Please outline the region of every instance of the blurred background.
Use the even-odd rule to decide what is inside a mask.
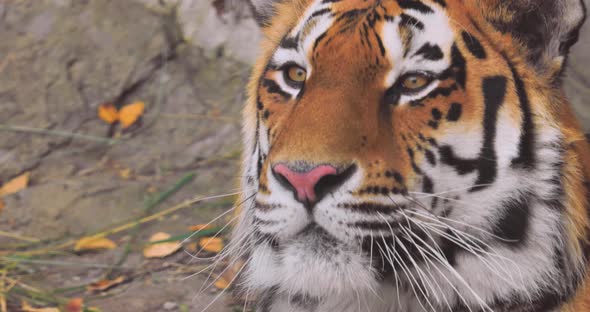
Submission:
[[[224,0],[0,0],[0,311],[190,311],[243,311],[243,300],[222,293],[233,276],[231,265],[222,261],[215,267],[208,266],[212,261],[196,259],[191,255],[205,246],[203,257],[216,255],[228,236],[225,226],[232,216],[222,214],[232,208],[239,177],[240,133],[240,114],[250,67],[255,60],[260,34],[246,3],[238,2],[226,7]],[[590,132],[590,53],[590,24],[585,25],[579,45],[575,47],[567,74],[566,90],[586,130]],[[197,236],[186,239],[195,230],[201,230]],[[186,238],[181,249],[176,248]],[[56,310],[36,310],[42,307]],[[214,223],[204,226],[218,216]]]

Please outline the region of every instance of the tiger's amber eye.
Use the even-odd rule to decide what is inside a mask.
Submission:
[[[410,74],[403,78],[401,82],[402,87],[406,90],[411,92],[414,91],[418,91],[424,88],[429,85],[432,80],[431,79],[431,78],[423,74]]]
[[[301,83],[305,82],[307,75],[306,71],[302,68],[298,66],[294,65],[289,67],[286,71],[286,75],[288,79],[295,83]]]

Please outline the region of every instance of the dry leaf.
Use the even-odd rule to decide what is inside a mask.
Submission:
[[[84,303],[82,298],[74,298],[67,302],[67,303],[64,307],[64,312],[83,312],[84,308]]]
[[[214,253],[218,253],[222,251],[224,247],[223,239],[219,238],[212,238],[204,237],[199,240],[199,245],[203,250]]]
[[[98,108],[98,114],[99,118],[109,124],[112,124],[119,120],[119,113],[114,105],[109,103],[104,103],[106,104],[101,104]]]
[[[214,284],[215,287],[221,290],[224,290],[230,287],[232,282],[234,281],[244,265],[244,261],[237,261],[232,265],[226,268],[222,274],[218,277]]]
[[[94,283],[88,285],[86,288],[88,292],[103,292],[122,283],[126,281],[125,276],[121,276],[117,278],[112,280],[106,279],[104,279]]]
[[[186,251],[192,253],[196,253],[197,251],[197,243],[195,242],[190,242],[192,243],[188,243],[185,248]]]
[[[229,288],[230,284],[228,281],[227,282],[223,276],[221,276],[215,281],[214,285],[217,289],[224,290],[228,288]]]
[[[120,109],[118,117],[120,122],[123,129],[127,128],[132,125],[143,115],[145,108],[145,104],[142,102],[136,102],[125,106]]]
[[[191,226],[190,225],[189,230],[194,232],[208,229],[212,228],[212,226],[208,224],[199,224],[197,225]]]
[[[174,253],[179,250],[181,246],[180,242],[174,241],[176,242],[169,242],[154,244],[150,245],[144,249],[143,254],[146,258],[162,258],[170,255]],[[152,236],[149,241],[151,242],[155,242],[169,239],[171,237],[170,234],[161,232],[153,235]]]
[[[30,172],[27,172],[11,180],[6,183],[1,187],[0,188],[0,197],[16,193],[24,189],[28,186],[30,176]]]
[[[4,210],[5,205],[3,201],[2,200],[1,198],[0,201],[0,213],[1,215],[3,208]]]
[[[119,171],[119,176],[123,179],[127,180],[130,179],[132,172],[133,171],[129,168],[126,168]]]
[[[35,308],[29,305],[27,302],[23,301],[22,300],[21,309],[24,312],[59,312],[61,311],[57,308]]]
[[[111,240],[107,238],[101,237],[84,237],[77,241],[74,250],[77,251],[101,250],[104,249],[113,249],[117,247],[116,243]]]

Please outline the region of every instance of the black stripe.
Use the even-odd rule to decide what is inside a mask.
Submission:
[[[428,14],[433,13],[433,10],[428,6],[421,2],[417,0],[397,0],[398,3],[401,8],[406,9],[411,9],[421,12],[419,13]]]
[[[413,17],[404,13],[400,14],[401,20],[400,24],[407,27],[413,27],[423,31],[424,28],[424,24]]]
[[[434,107],[431,111],[432,116],[435,121],[438,121],[442,119],[442,113],[439,109],[435,108]]]
[[[464,31],[462,33],[462,37],[465,44],[467,48],[473,56],[474,56],[479,59],[485,59],[487,56],[486,52],[479,40],[469,33]]]
[[[376,203],[367,202],[363,203],[347,204],[349,203],[338,204],[337,207],[346,209],[352,211],[365,214],[375,214],[380,213],[386,215],[404,208],[405,207],[394,205],[385,205]]]
[[[485,78],[482,84],[485,106],[483,126],[484,130],[484,141],[478,165],[479,169],[479,176],[476,185],[493,183],[497,175],[497,158],[495,150],[495,145],[497,125],[497,120],[499,109],[503,105],[506,93],[507,78],[503,76],[494,76]],[[486,188],[486,186],[476,186],[469,191],[477,191]]]
[[[369,28],[367,23],[363,23],[362,26],[363,36],[370,50],[371,48],[372,50],[372,45],[370,39],[369,40],[369,35],[368,28]]]
[[[456,103],[452,103],[450,108],[448,112],[446,117],[447,121],[454,122],[458,121],[460,118],[462,114],[462,104]]]
[[[350,226],[368,230],[381,230],[389,232],[393,229],[395,229],[400,226],[399,225],[392,223],[387,223],[383,221],[382,222],[360,221],[359,222],[355,222],[349,223],[346,225]]]
[[[446,2],[443,0],[431,0],[434,2],[438,4],[444,8],[445,6],[446,8]]]
[[[379,35],[375,30],[374,33],[376,40],[377,40],[381,55],[384,56],[385,56],[386,52],[385,48],[380,36]]]
[[[477,159],[464,159],[456,156],[451,146],[441,146],[439,151],[440,157],[441,162],[452,167],[456,170],[458,174],[463,175],[473,172],[477,169]]]
[[[433,152],[432,151],[427,149],[425,152],[425,155],[427,160],[432,166],[436,166],[436,158]]]
[[[313,18],[330,13],[331,13],[331,10],[329,8],[325,8],[315,12],[309,17],[312,18]]]
[[[431,99],[435,98],[439,96],[447,97],[451,95],[454,91],[458,90],[457,84],[454,84],[449,87],[441,87],[434,90],[422,99],[418,100],[421,101],[427,99]]]
[[[429,43],[425,43],[414,55],[415,56],[422,55],[423,58],[428,60],[437,61],[443,58],[445,56],[444,55],[442,51],[438,45],[433,45]]]
[[[484,120],[483,124],[484,130],[483,146],[477,159],[465,159],[457,157],[450,146],[443,146],[439,149],[441,162],[454,168],[461,176],[472,172],[478,170],[478,178],[474,186],[469,192],[479,191],[488,187],[488,185],[495,181],[497,174],[497,158],[495,150],[495,145],[497,126],[497,116],[500,108],[503,104],[506,92],[507,78],[502,76],[486,77],[483,82],[483,89],[485,105]]]
[[[512,160],[512,166],[530,169],[535,168],[536,162],[536,158],[534,153],[535,137],[535,131],[530,104],[527,93],[525,89],[524,83],[511,63],[509,62],[512,73],[516,89],[520,104],[521,111],[523,115],[521,130],[521,134],[519,146],[519,156]]]
[[[297,50],[299,46],[299,35],[295,36],[297,37],[285,37],[281,40],[280,47],[284,49],[286,49]]]
[[[263,86],[266,87],[268,92],[278,94],[285,98],[289,98],[292,96],[291,95],[283,90],[282,89],[274,80],[268,79],[264,79],[263,82]]]
[[[335,21],[335,23],[339,22],[343,20],[346,20],[347,24],[355,20],[359,16],[366,13],[368,9],[355,9],[340,14],[340,15]]]
[[[321,34],[315,41],[312,51],[315,51],[321,41],[327,36],[327,32],[325,32]]]
[[[454,44],[451,50],[451,59],[452,63],[450,68],[451,72],[454,76],[458,84],[465,90],[467,80],[467,76],[466,61],[461,52],[458,48],[456,44]]]
[[[530,197],[528,196],[520,196],[519,198],[511,199],[502,203],[502,207],[500,211],[500,215],[493,228],[493,232],[497,237],[501,238],[500,242],[517,248],[525,239],[529,223],[530,213],[529,207]]]
[[[423,184],[422,188],[422,192],[428,194],[432,194],[434,190],[434,187],[433,182],[431,178],[425,175],[423,177],[422,185]]]

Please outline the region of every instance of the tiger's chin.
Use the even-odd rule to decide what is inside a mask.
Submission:
[[[360,246],[352,246],[336,239],[317,226],[310,226],[295,237],[281,242],[274,246],[267,243],[259,244],[252,252],[244,275],[246,288],[275,297],[286,296],[292,300],[296,300],[307,303],[322,302],[336,298],[358,298],[358,296],[373,293],[378,286],[378,274],[371,266],[370,260],[364,254]]]

